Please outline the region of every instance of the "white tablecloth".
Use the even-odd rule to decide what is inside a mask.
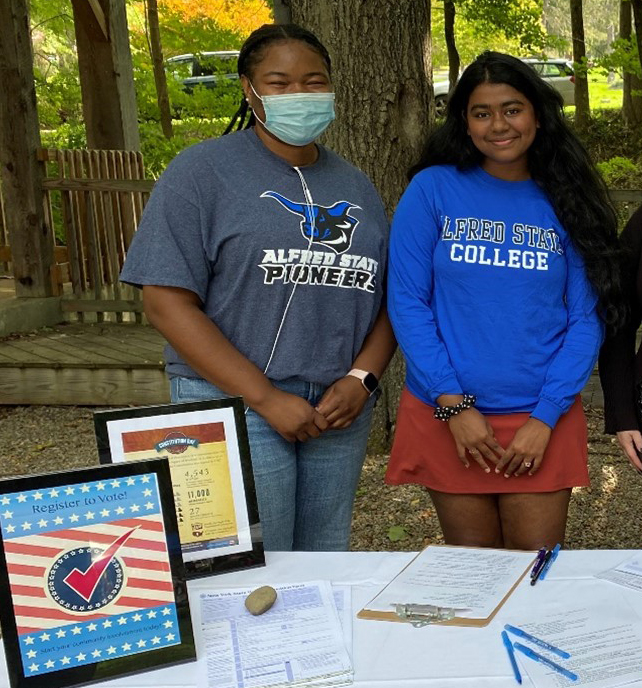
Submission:
[[[614,596],[621,595],[642,615],[642,594],[607,582],[594,579],[593,575],[619,563],[633,554],[625,550],[562,551],[544,581],[531,588],[526,578],[507,601],[493,621],[486,628],[432,627],[414,628],[408,624],[353,619],[353,659],[356,688],[396,688],[400,686],[424,686],[432,688],[515,688],[515,682],[499,635],[506,619],[528,619],[539,605],[557,600],[567,603],[586,600],[596,585],[607,586]],[[323,579],[352,586],[353,617],[414,555],[409,553],[350,552],[346,553],[266,553],[267,567],[192,581],[189,587],[193,617],[198,603],[198,592],[205,589],[255,586]],[[196,685],[197,663],[191,663],[113,680],[99,685],[112,688],[188,688]],[[8,687],[6,668],[1,661],[0,688]],[[524,676],[524,688],[533,687],[528,676]],[[642,682],[627,684],[627,688],[642,688]],[[194,624],[198,649],[198,624]]]

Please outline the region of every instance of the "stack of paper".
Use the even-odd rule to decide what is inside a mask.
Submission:
[[[201,685],[211,688],[267,688],[309,686],[340,686],[352,684],[353,670],[344,635],[351,639],[349,589],[334,590],[327,580],[306,583],[277,586],[277,600],[272,608],[261,616],[252,616],[244,606],[245,597],[253,590],[227,590],[203,592],[200,596],[201,623],[206,659],[204,666],[207,675]],[[346,612],[343,631],[338,608]]]

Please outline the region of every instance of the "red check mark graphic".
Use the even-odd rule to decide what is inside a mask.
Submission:
[[[82,572],[76,567],[63,579],[66,584],[86,601],[89,602],[97,586],[100,579],[117,552],[138,527],[128,531],[115,540],[101,555],[90,564],[86,571]]]

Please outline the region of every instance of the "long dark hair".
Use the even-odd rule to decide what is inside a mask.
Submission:
[[[564,121],[562,96],[538,75],[529,65],[509,55],[487,50],[466,68],[449,98],[445,122],[430,135],[421,159],[409,172],[410,178],[423,169],[434,165],[451,164],[463,171],[482,164],[483,156],[467,134],[466,113],[471,92],[482,83],[507,84],[526,96],[533,106],[539,125],[535,138],[528,151],[528,166],[531,177],[546,193],[556,214],[584,262],[587,275],[598,296],[601,316],[612,329],[621,325],[626,313],[621,291],[619,266],[620,256],[617,235],[617,220],[604,182],[595,169],[584,147]]]
[[[295,40],[304,42],[321,56],[325,63],[329,73],[331,73],[331,60],[328,51],[313,33],[295,24],[265,24],[251,34],[244,43],[240,51],[238,62],[238,76],[245,76],[251,79],[254,68],[262,59],[265,49],[274,43]],[[223,134],[229,134],[233,129],[238,130],[252,126],[255,122],[254,116],[244,96],[240,105]],[[246,124],[245,120],[249,112],[249,117]]]

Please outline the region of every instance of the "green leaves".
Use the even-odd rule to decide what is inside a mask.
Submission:
[[[408,537],[408,533],[403,526],[394,525],[389,528],[388,533],[388,537],[390,541],[395,542],[403,540]]]

